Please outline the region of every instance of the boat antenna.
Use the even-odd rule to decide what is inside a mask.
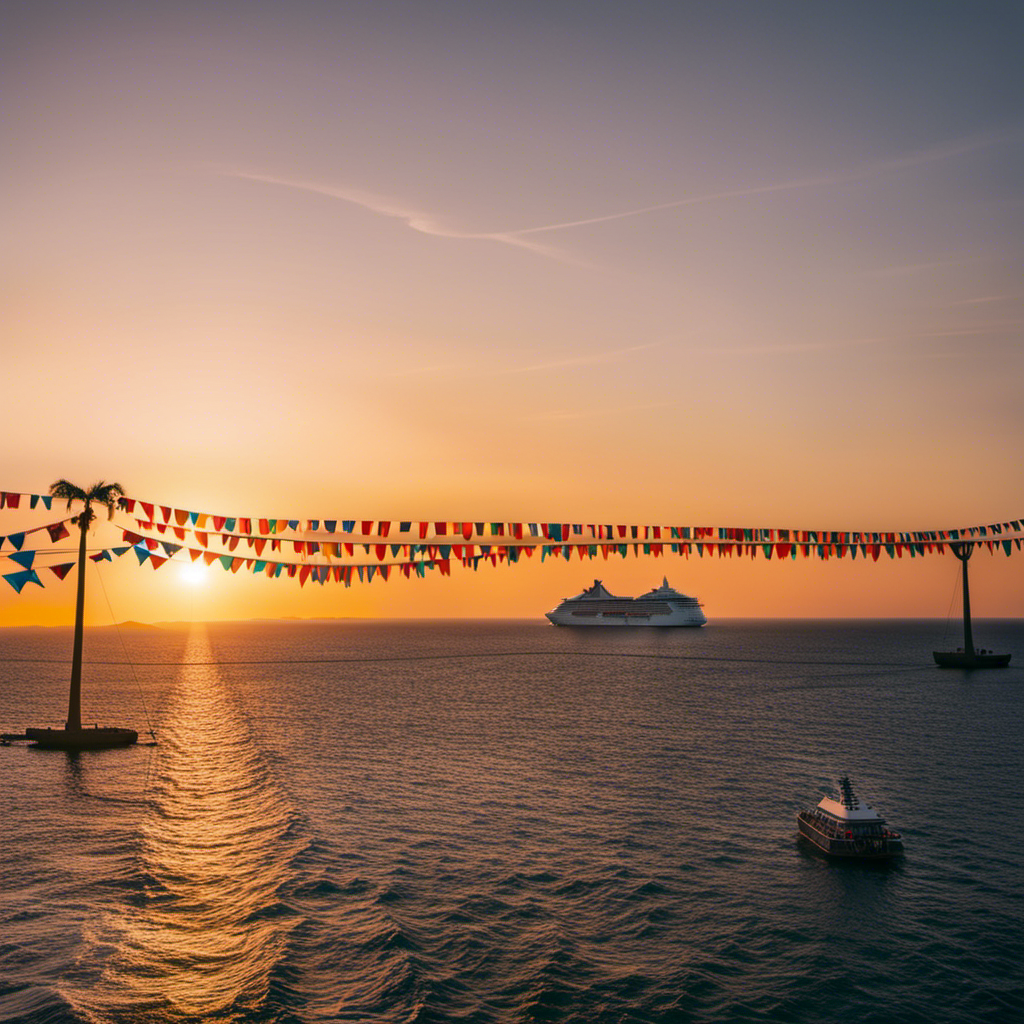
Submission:
[[[120,627],[115,618],[102,578],[102,574],[97,563],[97,575],[107,607],[127,663],[130,669],[138,691],[149,727],[148,731],[155,745],[156,741],[155,731],[147,707],[143,690],[136,674],[133,663],[127,649]]]

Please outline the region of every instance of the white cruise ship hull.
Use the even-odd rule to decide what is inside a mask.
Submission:
[[[639,626],[658,627],[699,627],[705,625],[707,621],[696,598],[685,595],[671,587],[665,578],[661,586],[637,598],[615,596],[606,589],[599,579],[577,596],[567,599],[545,615],[552,624],[562,626],[635,627]]]
[[[605,612],[583,608],[564,608],[560,607],[546,613],[546,617],[555,625],[572,626],[629,627],[646,626],[669,627],[700,627],[706,624],[706,618],[699,607],[685,607],[672,609],[667,613],[619,612],[615,611]]]

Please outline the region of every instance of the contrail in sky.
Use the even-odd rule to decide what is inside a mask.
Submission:
[[[720,191],[668,201],[664,203],[586,218],[521,229],[506,233],[506,237],[516,238],[520,236],[612,221],[675,208],[732,198],[739,198],[851,182],[868,178],[884,173],[943,160],[988,147],[1006,139],[1008,134],[957,141],[902,157],[873,162],[855,170],[828,175],[810,176],[766,185]]]
[[[399,201],[367,191],[348,187],[328,185],[304,180],[287,178],[240,170],[222,171],[226,176],[323,195],[345,201],[381,215],[402,220],[414,231],[438,237],[471,240],[489,240],[522,248],[554,258],[567,259],[566,255],[551,247],[529,240],[517,237],[517,233],[488,233],[466,232],[448,227],[430,215],[404,206]]]
[[[852,182],[903,169],[941,161],[983,149],[1016,136],[1005,132],[958,140],[900,157],[872,162],[850,171],[797,178],[777,183],[705,193],[647,206],[600,215],[507,231],[491,232],[468,232],[449,227],[433,216],[413,209],[397,200],[364,190],[235,169],[221,169],[220,173],[226,176],[328,196],[348,202],[383,216],[399,219],[415,231],[438,237],[467,240],[486,240],[522,248],[551,258],[574,263],[579,261],[558,249],[541,244],[526,236],[609,222],[672,209],[729,199],[749,197]]]

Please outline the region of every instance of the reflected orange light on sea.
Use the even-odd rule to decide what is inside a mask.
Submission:
[[[277,900],[289,858],[298,848],[287,839],[293,813],[251,738],[240,698],[229,694],[211,662],[211,651],[202,625],[190,632],[177,682],[169,697],[148,779],[152,792],[141,823],[141,865],[146,889],[126,906],[123,918],[108,921],[109,941],[116,946],[100,986],[77,997],[102,1017],[127,1008],[199,1019],[223,1013],[227,1008],[257,1004],[266,996],[268,974],[289,934],[288,917],[265,913]]]

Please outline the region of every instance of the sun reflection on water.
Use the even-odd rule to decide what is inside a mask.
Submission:
[[[117,945],[101,984],[83,1000],[99,1019],[145,1018],[146,1012],[168,1018],[239,1018],[265,998],[271,971],[280,958],[295,918],[280,901],[279,890],[289,877],[291,860],[302,844],[294,834],[292,809],[269,775],[240,708],[223,683],[215,666],[187,664],[213,661],[204,626],[196,624],[190,634],[176,686],[159,732],[159,754],[153,772],[148,813],[140,826],[143,891],[123,919],[112,923]]]

